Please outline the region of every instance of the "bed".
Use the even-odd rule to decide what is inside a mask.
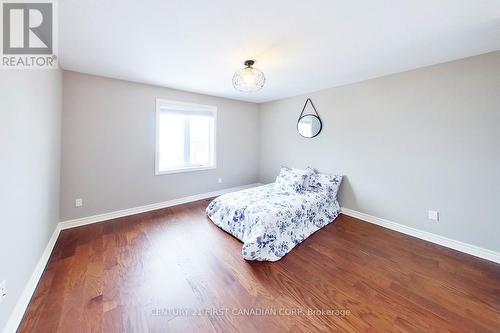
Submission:
[[[277,182],[219,196],[210,203],[206,210],[208,217],[219,227],[243,242],[242,253],[244,259],[262,261],[277,261],[313,233],[330,223],[340,214],[340,208],[336,195],[341,180],[340,176],[329,177],[326,183],[314,185],[312,181],[303,176],[302,185],[290,184],[283,186],[278,176]]]

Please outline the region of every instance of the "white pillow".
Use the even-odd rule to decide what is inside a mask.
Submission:
[[[309,174],[308,178],[306,180],[305,185],[305,189],[308,190],[314,190],[313,186],[314,185],[312,184],[317,182],[317,178],[318,172],[317,170],[309,166],[306,169],[306,170]]]
[[[338,192],[342,179],[342,175],[330,175],[314,172],[308,179],[307,189],[318,192],[323,192],[327,195],[330,200],[336,200]]]
[[[276,186],[283,190],[290,191],[294,191],[298,193],[302,193],[306,188],[306,183],[312,172],[308,169],[304,170],[296,169],[292,168],[282,167],[278,176],[277,175],[275,186]]]

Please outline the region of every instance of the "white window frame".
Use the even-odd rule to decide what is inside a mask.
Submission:
[[[155,144],[156,148],[155,157],[155,175],[161,175],[178,173],[217,169],[217,163],[216,137],[217,129],[217,107],[215,106],[190,103],[169,100],[158,98],[156,100],[156,114],[155,121],[156,131]],[[185,167],[163,171],[159,171],[159,140],[160,126],[159,122],[161,109],[170,109],[175,110],[183,110],[204,111],[208,111],[212,112],[214,117],[213,140],[213,165],[205,166]]]

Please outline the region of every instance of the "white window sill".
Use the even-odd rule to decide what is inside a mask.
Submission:
[[[155,175],[160,175],[171,174],[189,172],[193,172],[207,170],[216,169],[216,168],[215,164],[211,166],[191,167],[180,168],[178,169],[174,169],[162,171],[157,170],[155,171]]]

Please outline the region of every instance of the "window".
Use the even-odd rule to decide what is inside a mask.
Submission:
[[[157,99],[156,122],[156,175],[162,174],[212,169],[216,167],[215,137],[216,129],[216,107],[210,106],[178,102]]]

